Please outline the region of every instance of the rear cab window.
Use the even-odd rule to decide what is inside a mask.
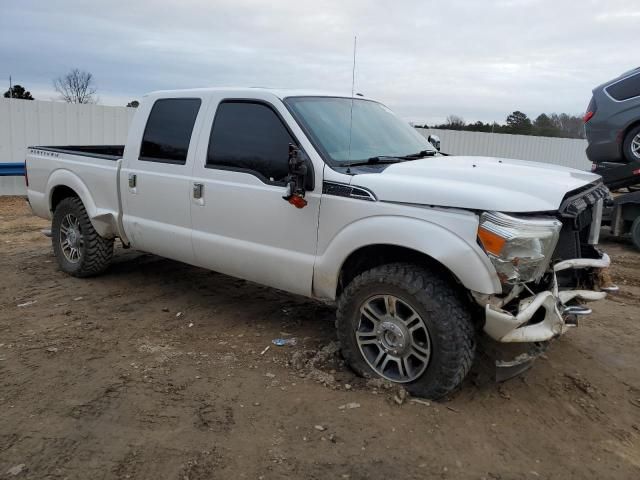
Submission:
[[[201,105],[201,100],[197,98],[173,98],[156,100],[150,112],[144,132],[140,151],[139,160],[145,161],[185,165],[194,125]]]
[[[290,143],[297,143],[283,121],[271,106],[258,101],[226,100],[219,104],[215,116],[210,136],[205,167],[210,168],[232,170],[253,174],[266,183],[282,183],[288,175],[288,149]]]
[[[640,72],[615,82],[607,87],[606,88],[607,93],[614,99],[618,101],[623,101],[640,96]]]

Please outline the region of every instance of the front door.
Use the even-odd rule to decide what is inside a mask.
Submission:
[[[311,294],[322,180],[320,172],[315,171],[315,188],[305,195],[309,205],[299,210],[284,200],[284,180],[288,173],[288,147],[290,143],[300,145],[282,118],[288,114],[282,105],[277,106],[264,100],[212,100],[212,109],[217,108],[211,125],[203,129],[202,135],[209,134],[209,142],[201,141],[193,171],[191,212],[195,258],[197,264],[220,272],[304,295]]]

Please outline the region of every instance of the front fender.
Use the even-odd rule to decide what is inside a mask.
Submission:
[[[57,169],[48,177],[46,188],[46,197],[48,200],[48,208],[52,212],[52,199],[53,193],[56,187],[65,186],[73,190],[78,196],[82,202],[93,226],[99,235],[107,238],[112,237],[117,233],[113,228],[114,222],[112,212],[102,211],[97,207],[87,186],[78,175],[67,169]]]
[[[322,254],[317,257],[314,273],[314,294],[321,298],[335,299],[340,272],[342,266],[350,254],[363,247],[384,244],[408,248],[424,254],[436,260],[450,270],[467,289],[487,294],[494,294],[502,292],[499,280],[494,268],[486,255],[475,242],[475,233],[477,229],[477,217],[473,215],[460,216],[461,227],[458,233],[437,224],[425,220],[408,217],[383,215],[360,219],[346,226],[336,234]],[[462,231],[469,235],[468,239],[461,237]]]

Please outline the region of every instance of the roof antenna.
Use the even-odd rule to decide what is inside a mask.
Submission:
[[[352,80],[351,98],[350,115],[349,142],[348,151],[348,160],[351,161],[351,148],[352,134],[353,112],[355,84],[356,55],[357,41],[357,34],[354,38],[353,55]]]

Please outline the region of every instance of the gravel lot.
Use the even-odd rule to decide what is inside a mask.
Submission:
[[[114,266],[103,276],[85,280],[71,278],[57,270],[49,240],[39,232],[49,224],[32,216],[23,198],[0,197],[0,478],[65,479],[274,479],[278,478],[359,479],[398,478],[543,479],[640,479],[640,255],[627,243],[603,243],[615,263],[613,273],[622,290],[619,296],[594,305],[595,314],[559,341],[525,374],[498,386],[474,372],[455,396],[442,404],[399,399],[400,391],[354,377],[334,352],[333,309],[322,304],[161,258],[119,249]],[[277,337],[297,339],[297,345],[277,347],[270,342]]]

